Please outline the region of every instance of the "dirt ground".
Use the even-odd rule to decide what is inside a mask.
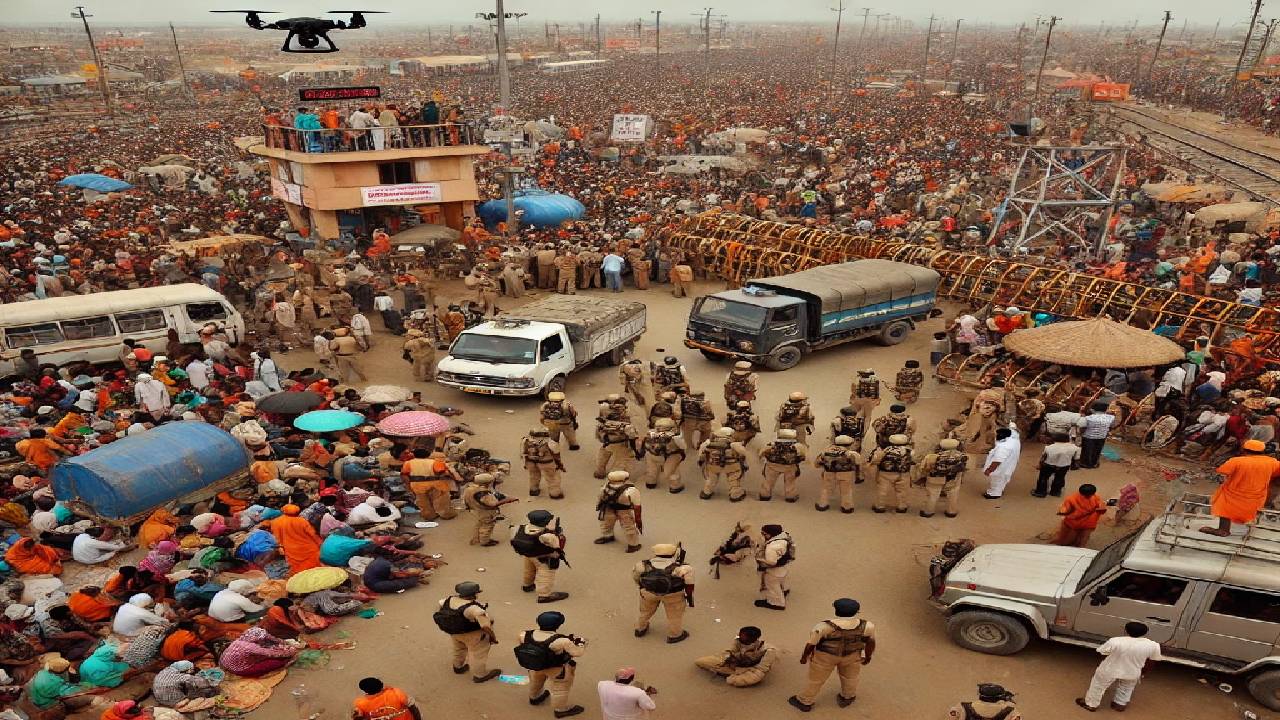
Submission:
[[[698,466],[690,459],[681,470],[690,489],[679,495],[642,488],[646,544],[681,541],[697,571],[696,607],[685,614],[691,638],[676,646],[666,645],[661,614],[645,639],[632,637],[638,597],[629,570],[647,554],[625,555],[622,544],[592,545],[598,529],[593,504],[600,483],[591,474],[598,445],[590,436],[594,402],[617,388],[615,368],[593,368],[571,376],[567,393],[583,415],[583,450],[565,453],[567,499],[536,498],[509,506],[508,519],[516,520],[532,509],[547,508],[563,518],[572,569],[561,569],[555,585],[572,597],[553,606],[537,605],[532,594],[520,593],[518,556],[505,544],[483,550],[467,544],[472,522],[466,514],[426,532],[428,551],[443,553],[450,565],[438,571],[430,586],[378,600],[379,618],[346,620],[321,638],[349,634],[359,647],[334,653],[327,669],[293,672],[255,717],[295,717],[290,691],[302,683],[325,704],[327,717],[346,717],[360,677],[375,675],[414,694],[427,717],[518,719],[551,717],[549,706],[529,707],[526,688],[493,682],[478,686],[450,671],[448,641],[430,620],[437,601],[462,579],[479,581],[502,643],[493,649],[490,666],[522,674],[511,653],[515,638],[541,611],[553,608],[568,616],[564,629],[591,642],[580,662],[571,700],[587,707],[586,717],[600,717],[594,684],[625,664],[637,667],[642,681],[658,687],[656,717],[713,720],[744,715],[773,719],[800,715],[785,700],[801,688],[807,669],[797,663],[810,627],[831,614],[831,602],[842,595],[856,598],[877,629],[878,651],[863,672],[857,703],[845,710],[837,709],[835,678],[823,689],[812,717],[875,718],[940,718],[959,700],[973,699],[977,682],[1000,682],[1015,693],[1025,718],[1085,717],[1071,700],[1083,694],[1098,657],[1089,650],[1035,641],[1016,657],[994,657],[966,651],[948,641],[942,616],[928,603],[927,563],[937,544],[966,536],[978,542],[1037,542],[1055,526],[1055,501],[1029,497],[1038,447],[1025,448],[1015,480],[1000,502],[981,499],[985,484],[974,480],[963,488],[960,517],[922,519],[916,513],[875,515],[871,511],[872,484],[856,486],[854,515],[814,511],[818,474],[810,467],[802,474],[800,503],[729,502],[723,494],[707,502],[697,498]],[[928,359],[927,342],[945,319],[931,320],[896,348],[861,342],[812,355],[786,374],[762,371],[757,408],[767,433],[775,410],[792,390],[808,391],[821,429],[846,401],[854,370],[871,366],[890,379],[906,358]],[[371,383],[396,383],[424,390],[425,398],[466,408],[462,419],[478,431],[472,446],[487,447],[498,457],[516,459],[519,439],[536,425],[538,400],[472,396],[410,381],[409,365],[400,359],[399,339],[381,333],[365,362]],[[786,612],[755,608],[757,577],[752,567],[727,568],[719,581],[709,576],[707,560],[738,520],[781,523],[796,539],[798,554],[792,573],[793,590]],[[1129,718],[1241,718],[1244,708],[1272,717],[1247,698],[1242,685],[1229,696],[1216,688],[1220,680],[1188,669],[1161,664],[1139,685]],[[681,345],[690,299],[673,299],[662,285],[651,290],[626,292],[649,305],[648,328],[636,352],[646,362],[671,352],[683,359],[695,388],[705,389],[722,416],[722,383],[730,365],[712,362]],[[693,659],[727,648],[739,626],[760,625],[766,640],[780,647],[781,659],[761,687],[733,690],[694,667]],[[1092,481],[1109,498],[1126,482],[1140,482],[1146,511],[1162,505],[1166,481],[1158,472],[1126,461],[1141,452],[1132,446],[1114,446],[1122,461],[1105,461],[1102,469],[1071,473],[1069,485]],[[912,410],[924,441],[931,441],[941,420],[968,404],[970,396],[930,380]],[[519,469],[503,488],[512,496],[525,496],[525,474]],[[289,368],[313,364],[308,349],[283,357]],[[1097,548],[1118,531],[1107,523],[1093,539]],[[747,489],[758,485],[760,462],[753,462]],[[708,282],[702,292],[721,289]]]

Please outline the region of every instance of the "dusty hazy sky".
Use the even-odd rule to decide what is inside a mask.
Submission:
[[[206,10],[254,7],[285,12],[285,16],[314,15],[330,9],[353,6],[392,11],[396,23],[456,23],[472,20],[475,12],[493,9],[493,1],[469,0],[446,2],[431,0],[132,0],[0,0],[6,21],[27,22],[67,22],[77,1],[103,25],[131,25],[144,18],[160,22],[218,22],[220,16],[210,15]],[[1175,18],[1169,27],[1180,29],[1183,21],[1209,26],[1221,19],[1224,31],[1234,23],[1245,23],[1252,9],[1249,0],[1227,0],[1215,3],[1198,0],[1138,0],[1121,6],[1113,0],[971,0],[967,2],[945,0],[847,0],[846,22],[859,22],[863,4],[874,5],[872,13],[887,13],[923,21],[933,12],[952,21],[960,16],[974,22],[1017,22],[1055,13],[1064,16],[1066,23],[1126,25],[1138,19],[1142,25],[1158,24],[1164,10],[1171,10]],[[708,4],[730,21],[833,21],[832,8],[839,0],[640,0],[636,2],[608,0],[507,0],[507,10],[530,13],[528,20],[584,20],[598,12],[606,20],[623,20],[641,15],[650,20],[649,10],[662,9],[666,21],[684,22]],[[229,24],[241,22],[234,16],[221,16]],[[1270,18],[1271,9],[1264,7],[1261,17]],[[1280,3],[1275,3],[1274,13],[1280,15]]]

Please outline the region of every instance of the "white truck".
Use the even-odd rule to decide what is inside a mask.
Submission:
[[[554,295],[501,314],[495,319],[465,330],[453,341],[448,354],[439,362],[436,379],[439,384],[476,394],[526,396],[563,391],[569,374],[597,360],[613,365],[622,363],[646,328],[646,308],[643,303],[593,296]]]

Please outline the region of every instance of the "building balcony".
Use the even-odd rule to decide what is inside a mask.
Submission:
[[[467,155],[473,157],[491,152],[487,145],[476,143],[481,134],[468,125],[459,123],[444,123],[433,125],[412,125],[383,128],[306,130],[263,123],[263,143],[248,145],[247,150],[253,154],[307,164],[392,161],[401,159]]]

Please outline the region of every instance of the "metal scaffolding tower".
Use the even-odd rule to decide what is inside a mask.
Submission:
[[[1108,146],[1032,146],[1025,146],[1012,179],[1007,197],[992,225],[990,240],[1014,252],[1039,240],[1055,239],[1062,234],[1073,236],[1090,252],[1096,252],[1101,248],[1102,229],[1107,227],[1124,173],[1126,149]],[[1009,222],[1015,222],[1016,226],[1008,227]]]

